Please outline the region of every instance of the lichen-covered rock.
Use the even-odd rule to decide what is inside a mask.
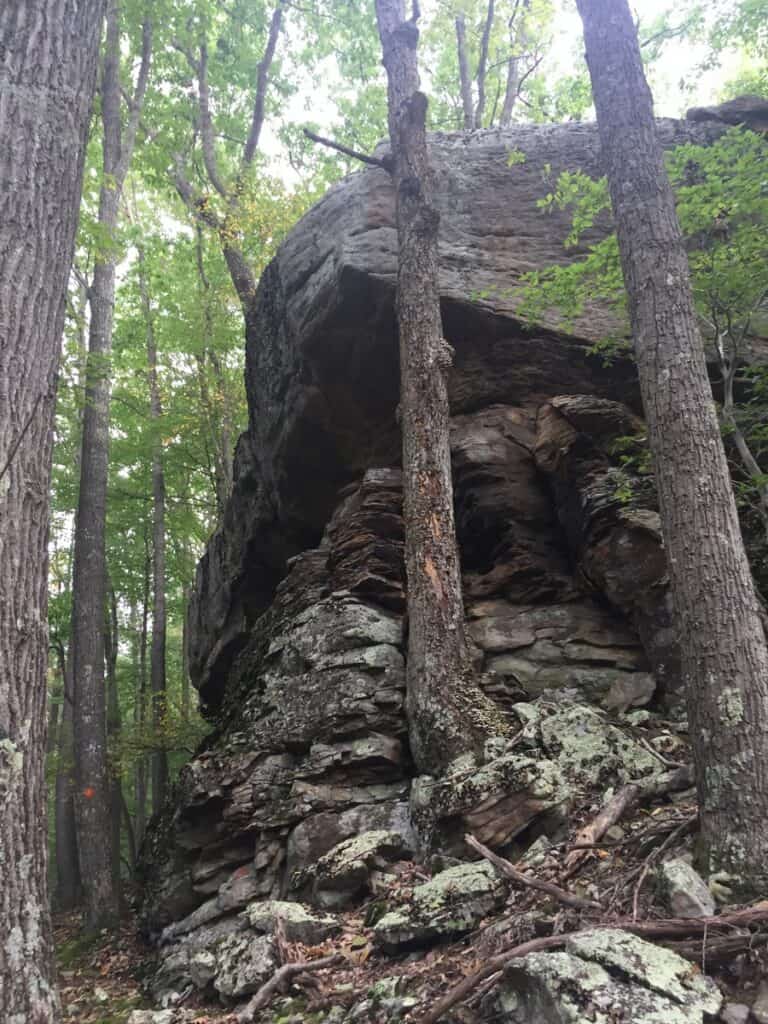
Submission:
[[[372,878],[376,873],[385,872],[393,862],[410,857],[413,852],[400,834],[382,830],[364,832],[337,845],[316,862],[294,876],[292,887],[299,891],[307,891],[312,902],[329,909],[340,909],[352,904],[364,894],[371,892]]]
[[[218,965],[213,985],[223,998],[235,1000],[253,993],[272,976],[279,965],[274,941],[271,937],[264,935],[255,936],[248,931],[227,937],[217,949]]]
[[[649,777],[664,770],[662,761],[634,739],[629,732],[607,721],[602,713],[595,709],[581,704],[574,704],[540,717],[539,729],[543,748],[572,786],[581,791],[619,785]]]
[[[423,837],[433,846],[460,856],[467,855],[463,836],[469,831],[483,843],[494,848],[504,847],[534,821],[549,815],[553,827],[562,821],[572,792],[554,761],[526,756],[512,751],[479,766],[472,760],[459,760],[440,780],[425,776],[415,779],[412,789],[412,816]]]
[[[662,862],[658,869],[658,875],[663,893],[667,900],[673,916],[686,918],[707,917],[714,915],[716,911],[716,903],[706,883],[689,862],[680,856]]]
[[[385,951],[396,952],[401,949],[428,944],[442,938],[448,938],[462,934],[472,929],[488,914],[503,903],[507,887],[490,864],[483,862],[457,865],[438,874],[428,882],[414,888],[411,900],[385,914],[376,924],[373,930],[374,942]]]
[[[310,911],[299,903],[284,901],[266,901],[250,904],[246,913],[250,927],[256,932],[274,935],[279,925],[287,942],[297,942],[309,945],[317,945],[339,932],[341,928],[339,920],[331,915],[321,915]]]
[[[676,954],[619,930],[605,929],[587,933],[579,933],[567,939],[565,952],[534,953],[510,963],[494,997],[499,1017],[506,1024],[580,1024],[588,1020],[593,1024],[700,1024],[718,1012],[723,999],[716,985]]]

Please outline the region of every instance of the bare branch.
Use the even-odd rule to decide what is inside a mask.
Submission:
[[[210,95],[208,79],[208,58],[207,41],[204,37],[200,43],[200,59],[198,65],[198,93],[200,113],[200,125],[203,159],[207,175],[211,184],[218,193],[224,197],[228,197],[228,191],[219,173],[215,151],[215,142],[213,124],[210,108]]]
[[[496,854],[477,840],[474,836],[468,834],[464,836],[464,841],[497,868],[500,873],[520,885],[543,892],[551,896],[566,906],[582,910],[600,910],[599,903],[572,895],[555,884],[547,881],[534,878],[520,871],[506,859]]]
[[[121,183],[126,177],[134,149],[149,77],[152,51],[153,29],[151,20],[147,18],[143,23],[142,32],[142,49],[140,66],[133,95],[128,102],[129,117],[120,146],[120,156],[115,173],[116,180]]]
[[[256,92],[251,125],[243,153],[243,166],[247,168],[251,165],[257,148],[264,120],[266,94],[269,82],[269,72],[273,61],[278,38],[281,28],[284,3],[280,0],[272,15],[268,38],[263,57],[258,66]]]
[[[207,197],[196,195],[184,172],[182,156],[176,153],[171,174],[177,192],[182,200],[195,217],[218,232],[222,229],[222,221],[208,205]]]
[[[332,149],[368,165],[375,166],[391,172],[393,167],[392,159],[390,155],[380,158],[373,157],[359,152],[341,143],[336,142],[325,137],[319,135],[307,128],[303,128],[303,132],[305,136],[314,142]]]
[[[278,969],[275,973],[256,993],[244,1009],[237,1016],[238,1024],[250,1024],[254,1019],[258,1011],[267,1006],[274,994],[280,990],[282,986],[300,974],[327,968],[342,962],[343,958],[339,953],[310,961],[294,962],[287,963]]]

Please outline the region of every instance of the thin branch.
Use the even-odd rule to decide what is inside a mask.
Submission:
[[[287,963],[278,969],[275,973],[256,993],[244,1009],[237,1016],[238,1024],[250,1024],[258,1012],[267,1006],[274,994],[297,975],[334,966],[342,962],[344,958],[339,954],[333,954],[316,960]]]
[[[555,884],[547,881],[534,878],[520,871],[506,859],[498,855],[485,846],[472,835],[468,834],[464,836],[464,841],[497,868],[501,874],[519,884],[545,893],[566,906],[582,910],[601,910],[601,904],[572,895]]]
[[[208,79],[208,57],[207,40],[202,38],[200,44],[200,57],[198,65],[198,95],[200,114],[200,124],[203,158],[207,175],[214,189],[223,197],[227,197],[228,191],[219,173],[215,150],[215,141],[212,117],[210,109],[210,93]]]
[[[173,160],[172,178],[177,192],[182,200],[195,217],[216,231],[220,231],[223,225],[221,220],[209,206],[206,198],[196,194],[185,174],[183,167],[183,161],[180,154],[175,154]]]
[[[143,23],[142,32],[142,49],[140,66],[133,95],[128,103],[129,117],[121,142],[119,159],[115,172],[116,181],[122,182],[126,177],[134,149],[149,77],[152,51],[153,29],[151,20],[147,18]]]
[[[378,158],[367,155],[353,149],[341,143],[336,142],[325,137],[319,135],[307,128],[303,128],[303,133],[307,138],[316,143],[325,146],[368,165],[379,167],[391,173],[393,166],[392,158],[388,155],[382,158]]]
[[[257,148],[264,120],[266,94],[269,82],[269,71],[273,61],[278,38],[282,24],[283,4],[281,0],[273,12],[271,20],[268,38],[263,57],[258,66],[256,92],[251,125],[243,153],[243,165],[246,169],[251,165]]]

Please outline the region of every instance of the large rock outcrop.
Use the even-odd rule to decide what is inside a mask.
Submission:
[[[341,182],[296,226],[263,276],[247,342],[248,430],[238,444],[234,494],[200,564],[190,618],[190,667],[213,726],[207,743],[183,770],[167,812],[149,833],[144,858],[144,922],[162,942],[167,985],[213,987],[230,998],[253,990],[271,962],[271,938],[261,940],[259,965],[247,959],[243,937],[259,901],[308,899],[327,909],[376,890],[377,876],[432,845],[457,854],[467,827],[496,849],[519,851],[543,833],[554,834],[584,791],[585,764],[597,768],[602,787],[647,776],[661,766],[608,718],[653,700],[675,703],[679,676],[667,604],[665,563],[652,485],[621,489],[616,440],[642,432],[633,366],[620,360],[608,367],[588,350],[613,325],[607,311],[593,305],[567,335],[553,321],[531,331],[515,317],[515,288],[524,272],[573,257],[563,249],[568,218],[535,207],[553,177],[566,168],[599,173],[598,138],[593,125],[567,125],[437,136],[431,140],[441,211],[441,283],[445,335],[457,353],[450,380],[455,501],[468,627],[480,682],[514,724],[515,741],[490,737],[483,759],[453,764],[448,780],[422,777],[414,787],[404,711],[405,648],[402,496],[397,418],[398,369],[393,310],[395,239],[392,192],[387,174],[370,168]],[[658,127],[663,145],[714,139],[723,126],[663,120]],[[417,941],[405,927],[394,926],[384,944]],[[221,966],[220,950],[237,951],[235,973]],[[510,150],[526,155],[510,167]]]
[[[246,377],[250,411],[249,428],[237,447],[234,495],[199,567],[190,620],[190,670],[204,701],[213,709],[222,701],[233,661],[285,574],[287,559],[319,542],[341,490],[371,467],[394,465],[400,456],[395,410],[398,402],[398,361],[392,303],[396,255],[393,194],[387,173],[371,167],[339,183],[297,224],[262,277],[255,316],[248,329]],[[456,354],[450,382],[452,409],[459,416],[497,404],[523,406],[532,414],[550,396],[580,394],[622,399],[639,412],[639,400],[631,366],[619,360],[609,372],[587,348],[617,326],[606,307],[590,302],[568,336],[559,331],[555,317],[531,331],[514,317],[520,276],[583,252],[563,248],[570,227],[567,213],[538,210],[536,201],[546,195],[560,172],[567,169],[600,174],[599,141],[595,124],[568,124],[432,136],[430,148],[441,215],[440,278],[445,333]],[[663,145],[711,141],[724,130],[718,122],[693,122],[659,121],[659,135]],[[526,157],[509,166],[511,151]],[[585,239],[598,238],[604,222]]]

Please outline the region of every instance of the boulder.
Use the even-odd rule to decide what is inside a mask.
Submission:
[[[503,903],[506,895],[506,886],[489,863],[483,862],[458,865],[441,872],[426,883],[415,887],[410,901],[390,911],[380,918],[373,930],[374,943],[387,952],[394,953],[401,950],[430,944],[440,939],[456,937],[476,927],[484,917]]]
[[[498,1018],[506,1024],[574,1024],[589,1020],[593,1024],[699,1024],[718,1012],[723,999],[716,985],[676,954],[619,930],[605,929],[584,933],[577,933],[567,939],[564,952],[534,953],[510,963],[494,997]]]
[[[658,876],[662,890],[667,900],[673,916],[685,918],[712,917],[716,911],[716,903],[706,883],[688,861],[681,856],[662,861],[658,869]]]
[[[261,279],[247,338],[246,375],[250,414],[248,431],[237,447],[233,496],[201,562],[190,610],[189,655],[191,676],[209,707],[221,704],[229,671],[285,574],[287,559],[318,543],[342,489],[373,466],[393,466],[399,457],[397,345],[392,305],[397,251],[392,182],[387,172],[368,167],[334,186],[288,235]],[[571,227],[569,211],[549,210],[546,216],[536,205],[562,170],[580,170],[598,177],[602,172],[598,132],[595,124],[575,123],[431,135],[429,143],[440,219],[440,284],[444,333],[456,352],[448,388],[454,413],[463,414],[499,403],[536,405],[550,396],[567,393],[611,397],[617,390],[638,399],[633,370],[621,359],[608,369],[586,349],[616,329],[616,318],[607,305],[589,301],[567,336],[555,314],[533,331],[516,318],[522,274],[574,258],[563,245]],[[707,143],[723,133],[722,122],[658,121],[658,137],[665,149],[683,143]],[[611,226],[606,215],[586,234],[586,243],[598,240]],[[522,152],[526,159],[510,167],[509,152]]]
[[[386,872],[392,863],[411,856],[412,852],[400,834],[382,830],[375,830],[362,833],[335,846],[315,863],[294,877],[292,887],[299,891],[307,890],[311,901],[324,908],[341,909],[350,905],[372,891],[372,881],[377,873]]]
[[[317,945],[341,931],[341,926],[337,918],[330,915],[321,915],[312,912],[299,903],[284,901],[267,901],[250,904],[246,914],[250,926],[255,932],[274,935],[279,927],[288,942],[309,945]]]
[[[255,936],[247,932],[232,935],[223,941],[217,951],[217,969],[213,984],[220,995],[226,999],[237,1000],[254,992],[274,974],[279,965],[275,944],[271,937],[265,935]]]
[[[425,775],[415,780],[412,790],[412,817],[420,833],[431,846],[459,856],[467,855],[463,837],[468,831],[486,845],[497,849],[508,844],[535,821],[548,820],[553,826],[560,823],[572,793],[559,767],[551,760],[527,756],[511,751],[479,765],[470,759],[460,759],[439,780]]]

